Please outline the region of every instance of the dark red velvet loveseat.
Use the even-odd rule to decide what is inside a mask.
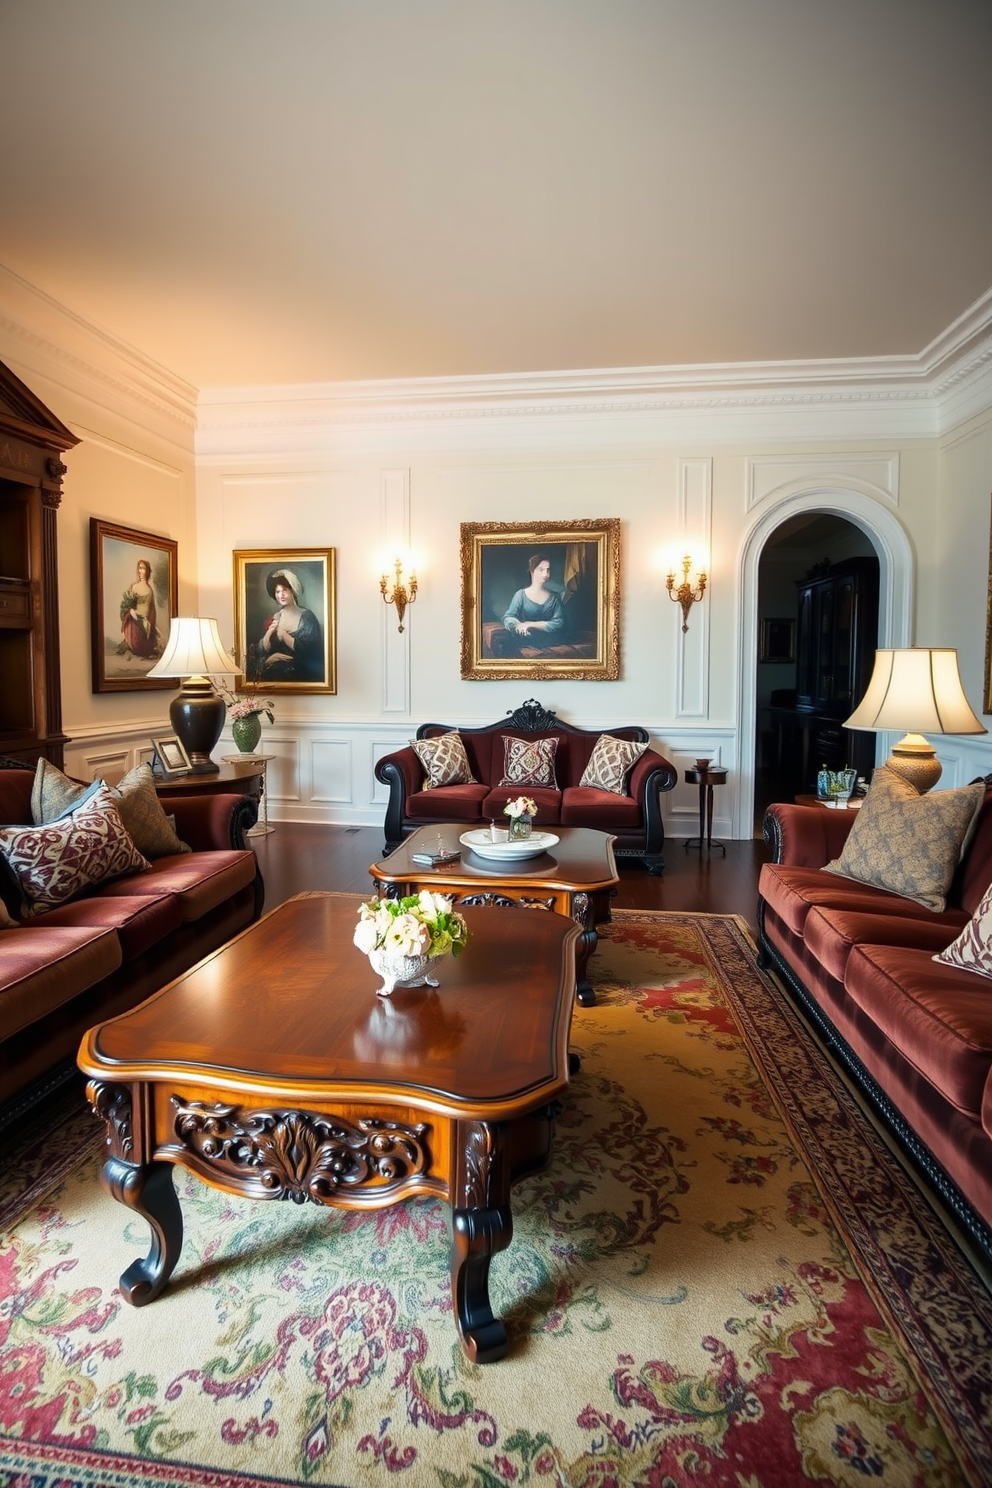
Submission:
[[[500,816],[507,801],[523,793],[533,798],[537,808],[536,825],[586,827],[614,834],[614,856],[640,858],[652,874],[663,872],[664,828],[660,797],[677,783],[677,770],[667,759],[648,747],[634,766],[622,795],[579,785],[601,733],[565,723],[534,700],[530,700],[494,724],[472,728],[432,723],[420,725],[415,736],[420,741],[457,730],[462,740],[476,783],[425,788],[425,770],[412,746],[380,758],[375,767],[376,778],[390,787],[385,820],[385,853],[390,854],[413,829],[434,823],[457,822],[471,829]],[[558,739],[555,767],[558,788],[499,786],[504,764],[503,735]],[[649,734],[638,725],[609,728],[612,737],[648,744]]]
[[[175,816],[177,833],[193,852],[159,857],[144,871],[103,883],[47,913],[24,917],[5,884],[7,910],[20,924],[0,930],[0,1127],[6,1125],[75,1071],[75,1057],[82,1035],[93,1024],[136,1005],[252,923],[260,915],[265,892],[253,852],[235,846],[258,815],[254,803],[242,795],[169,796],[168,811]],[[30,826],[33,770],[0,760],[0,826]]]
[[[992,878],[992,778],[987,776],[984,800],[942,912],[931,911],[908,898],[821,870],[839,855],[857,813],[776,803],[766,813],[764,831],[775,861],[763,866],[759,882],[758,926],[762,962],[778,972],[837,1057],[845,1065],[935,1189],[986,1254],[992,1253],[992,981],[979,974],[932,961],[933,955],[947,948],[973,916]]]

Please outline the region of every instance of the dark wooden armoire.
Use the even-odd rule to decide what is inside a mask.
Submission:
[[[62,731],[56,519],[62,495],[62,478],[67,469],[60,455],[80,442],[6,366],[0,362],[0,754],[30,763],[43,756],[61,768],[66,737]]]

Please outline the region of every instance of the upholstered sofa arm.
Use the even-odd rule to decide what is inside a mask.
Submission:
[[[793,867],[820,868],[839,856],[856,817],[856,810],[837,811],[821,806],[803,806],[775,802],[767,808],[763,821],[763,835],[772,852],[774,862]]]
[[[652,749],[647,749],[632,770],[628,785],[628,792],[638,803],[643,823],[644,837],[643,860],[650,873],[657,874],[663,870],[664,825],[661,804],[662,793],[672,790],[678,781],[677,771],[670,761]]]
[[[253,799],[249,796],[217,793],[208,795],[170,796],[162,801],[166,814],[175,815],[177,835],[195,852],[246,848],[244,833],[257,822],[258,808]]]
[[[412,748],[408,746],[400,750],[382,757],[375,763],[374,774],[376,779],[389,787],[389,797],[385,816],[384,831],[386,843],[396,845],[402,840],[403,834],[402,824],[406,815],[406,804],[408,797],[421,789],[425,775],[420,759]]]

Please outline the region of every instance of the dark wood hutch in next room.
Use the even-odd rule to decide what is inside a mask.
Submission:
[[[872,674],[878,631],[879,564],[876,557],[860,557],[834,564],[824,561],[797,582],[796,688],[785,696],[773,694],[771,713],[775,728],[776,764],[781,777],[797,792],[815,791],[816,775],[821,766],[836,770],[849,765],[868,778],[874,765],[876,735],[841,726],[861,700]]]
[[[33,764],[41,755],[61,768],[66,737],[62,731],[56,522],[66,467],[60,456],[79,441],[6,366],[0,363],[0,754]]]

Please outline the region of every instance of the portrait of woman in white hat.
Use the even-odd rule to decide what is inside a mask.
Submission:
[[[267,682],[319,682],[323,680],[323,637],[320,623],[313,611],[304,605],[303,586],[295,571],[285,566],[274,570],[266,577],[265,588],[276,604],[276,610],[269,616],[255,649],[255,680]]]

